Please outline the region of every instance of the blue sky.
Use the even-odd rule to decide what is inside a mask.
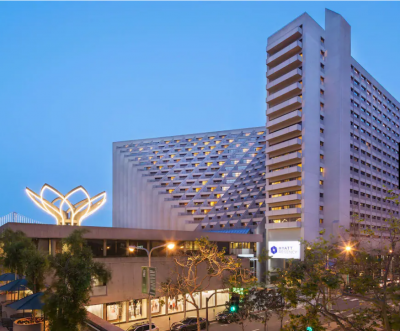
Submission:
[[[265,125],[265,50],[267,37],[304,12],[308,12],[320,25],[324,27],[324,7],[342,14],[352,27],[352,55],[395,97],[400,100],[399,70],[400,36],[400,2],[130,2],[0,2],[0,217],[13,211],[43,222],[53,223],[53,220],[29,201],[24,191],[26,185],[37,192],[45,182],[65,193],[77,185],[84,185],[92,195],[104,190],[108,191],[108,202],[98,213],[85,221],[85,225],[111,226],[112,218],[112,142],[124,140]],[[198,113],[203,120],[196,120]]]

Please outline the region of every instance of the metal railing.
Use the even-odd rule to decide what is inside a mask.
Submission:
[[[19,214],[15,212],[12,212],[2,217],[0,217],[0,226],[4,225],[4,224],[12,222],[19,223],[42,224],[41,223],[37,221]]]

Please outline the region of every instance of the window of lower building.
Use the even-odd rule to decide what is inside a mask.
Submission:
[[[184,302],[182,294],[177,296],[169,297],[168,300],[168,313],[183,312],[184,310]]]
[[[193,300],[189,294],[186,294],[186,309],[187,311],[191,310],[195,310],[196,309],[194,305],[192,304]],[[194,300],[194,301],[199,308],[200,306],[200,293],[198,292],[193,294]],[[190,302],[188,300],[192,301]]]
[[[129,303],[128,311],[129,317],[129,321],[135,320],[142,319],[147,317],[147,300],[145,299],[138,299],[136,300],[130,300]]]
[[[129,246],[133,246],[147,249],[147,241],[133,240],[129,240]],[[129,251],[129,256],[136,257],[147,257],[147,254],[145,250],[139,249],[134,249],[133,252]]]
[[[207,298],[210,298],[208,302],[208,307],[214,307],[215,305],[215,290],[211,290],[209,291],[205,291],[201,292],[202,298],[202,308],[205,308],[206,306],[206,302]]]
[[[217,242],[217,246],[219,251],[225,250],[225,254],[229,254],[229,242]]]
[[[90,248],[91,248],[93,256],[96,257],[103,257],[103,250],[104,244],[102,239],[87,239],[87,243]]]
[[[107,240],[107,256],[114,257],[118,257],[127,256],[127,241],[125,240]]]
[[[86,307],[87,311],[103,319],[103,304],[97,304],[99,305],[94,305],[88,306]]]
[[[217,299],[217,306],[224,305],[229,301],[229,289],[219,289],[221,290],[217,290],[217,295],[216,293]]]
[[[113,303],[108,303],[106,306],[106,320],[113,323],[124,322],[126,321],[126,302],[117,302]]]
[[[167,256],[167,248],[165,247],[157,249],[155,249],[152,253],[152,257],[163,257]],[[151,241],[150,245],[151,249],[155,247],[160,246],[166,244],[166,242],[162,241]]]
[[[151,307],[151,312],[152,316],[155,315],[164,315],[166,310],[165,299],[166,298],[162,297],[160,298],[155,298],[151,300],[151,304],[150,309]]]

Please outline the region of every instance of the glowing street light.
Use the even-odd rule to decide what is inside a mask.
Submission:
[[[132,252],[136,249],[140,249],[145,251],[147,253],[148,257],[148,263],[149,269],[151,266],[151,255],[154,250],[160,248],[166,247],[171,250],[175,248],[175,244],[173,243],[168,243],[161,245],[153,248],[149,251],[145,248],[132,245],[133,246],[129,246],[129,251]],[[148,297],[148,308],[147,306],[148,312],[152,312],[151,311],[151,296],[149,292]],[[152,326],[152,318],[151,313],[149,313],[149,325]]]

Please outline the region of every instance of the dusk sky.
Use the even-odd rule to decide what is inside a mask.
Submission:
[[[0,2],[0,187],[0,217],[14,211],[41,222],[54,223],[53,219],[35,206],[24,193],[26,185],[37,193],[45,182],[65,193],[79,184],[85,186],[92,196],[104,190],[108,193],[108,201],[99,212],[84,221],[84,225],[112,226],[112,142],[126,140],[258,126],[265,125],[266,45],[267,37],[306,11],[324,28],[324,7],[340,13],[352,27],[352,56],[367,70],[398,100],[400,100],[399,70],[400,36],[400,2]],[[196,120],[195,115],[200,113],[204,121]]]

